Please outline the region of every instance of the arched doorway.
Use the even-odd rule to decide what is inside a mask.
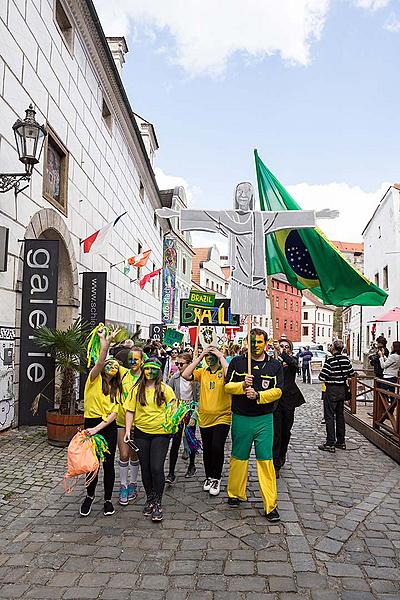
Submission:
[[[57,283],[57,316],[56,327],[62,329],[68,327],[78,315],[79,305],[78,268],[71,236],[62,217],[54,209],[42,209],[33,216],[25,232],[25,239],[54,240],[59,242],[58,272]],[[22,246],[18,265],[17,290],[18,295],[17,300],[16,320],[17,336],[15,354],[16,372],[19,372],[21,350],[20,341],[22,287],[24,274],[24,266],[23,261],[24,249]],[[18,384],[15,388],[16,407],[18,408]]]

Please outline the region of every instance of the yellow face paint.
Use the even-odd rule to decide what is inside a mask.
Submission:
[[[251,353],[256,356],[261,356],[265,350],[265,347],[266,343],[263,335],[252,335],[251,338]]]
[[[117,371],[118,373],[119,366],[118,362],[114,361],[109,361],[105,364],[104,371],[105,375],[110,378],[116,375]]]

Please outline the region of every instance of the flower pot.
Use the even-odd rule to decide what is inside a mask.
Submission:
[[[73,415],[69,415],[59,414],[57,410],[47,410],[46,414],[47,416],[47,423],[48,441],[51,446],[64,447],[68,445],[73,436],[77,433],[78,429],[83,429],[84,425],[84,418],[83,414]]]

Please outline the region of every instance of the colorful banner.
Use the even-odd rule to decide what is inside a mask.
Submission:
[[[166,324],[172,324],[174,320],[175,294],[176,286],[177,254],[175,238],[164,238],[163,253],[163,276],[162,305],[162,321]]]
[[[214,325],[236,327],[240,327],[240,316],[236,314],[232,314],[230,308],[230,299],[216,299],[214,307],[206,308],[193,307],[188,299],[181,299],[180,308],[180,326],[188,326],[200,324],[203,325]]]
[[[163,343],[170,347],[172,347],[175,345],[179,345],[183,342],[184,334],[174,329],[170,328],[168,328],[165,332],[163,340]]]

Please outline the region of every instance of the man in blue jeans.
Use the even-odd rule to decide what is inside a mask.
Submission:
[[[313,354],[310,350],[309,346],[308,346],[301,352],[300,352],[299,356],[302,360],[302,367],[303,383],[311,383],[311,374],[310,365]]]

